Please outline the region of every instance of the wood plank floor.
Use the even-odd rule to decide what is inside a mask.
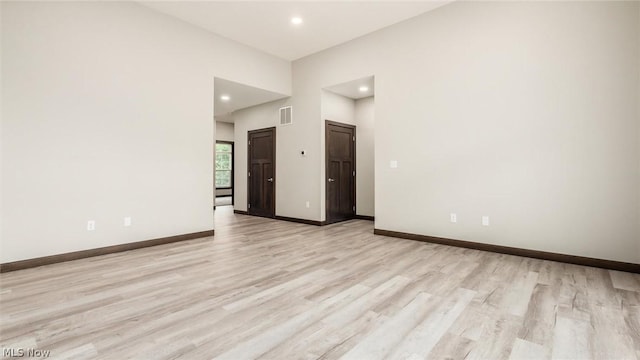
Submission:
[[[9,273],[0,274],[0,343],[3,348],[34,348],[51,351],[51,358],[72,359],[255,359],[638,359],[640,355],[640,275],[411,241],[372,235],[373,222],[358,220],[320,227],[233,214],[230,207],[220,207],[216,212],[216,236]]]

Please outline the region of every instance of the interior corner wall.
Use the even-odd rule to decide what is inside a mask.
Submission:
[[[213,156],[214,130],[213,117],[214,75],[280,93],[291,93],[291,63],[205,31],[184,22],[131,2],[1,2],[2,80],[2,122],[1,147],[2,166],[1,263],[213,229]],[[96,231],[87,231],[87,220],[96,220]],[[132,227],[123,227],[124,216],[132,217]]]
[[[333,48],[293,62],[293,104],[298,122],[308,123],[318,149],[322,149],[322,121],[319,88],[374,74],[376,78],[375,171],[375,228],[626,262],[638,262],[640,186],[638,124],[638,77],[640,58],[637,46],[638,2],[456,2]],[[320,196],[322,161],[301,169],[308,181],[305,194]],[[481,226],[481,216],[490,216],[490,226]],[[449,223],[450,212],[458,213],[458,223]],[[398,168],[389,168],[390,160],[397,160]]]
[[[375,148],[374,144],[375,134],[375,101],[373,96],[356,100],[355,105],[356,143],[356,214],[366,216],[375,216],[375,161],[374,154]]]

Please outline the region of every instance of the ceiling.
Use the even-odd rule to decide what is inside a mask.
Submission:
[[[354,80],[325,88],[327,90],[332,92],[355,100],[367,97],[373,96],[375,92],[374,83],[374,76],[370,76],[363,78]],[[368,89],[365,91],[361,91],[360,88],[365,87]]]
[[[452,1],[327,1],[266,1],[142,1],[141,4],[166,14],[173,16],[222,36],[245,44],[286,60],[294,60],[345,42],[434,9]],[[302,18],[303,24],[293,25],[290,19],[295,16]]]
[[[214,116],[216,121],[233,122],[233,117],[228,116],[234,111],[288,97],[285,95],[281,94],[219,78],[214,78]],[[225,94],[230,99],[225,101],[220,98]]]

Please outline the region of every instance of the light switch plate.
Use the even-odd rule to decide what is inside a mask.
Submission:
[[[482,225],[485,226],[489,226],[490,224],[489,216],[483,216],[482,219]]]
[[[390,163],[390,168],[397,168],[398,166],[398,161],[396,160],[391,160]]]

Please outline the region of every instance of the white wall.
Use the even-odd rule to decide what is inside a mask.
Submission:
[[[640,125],[640,69],[638,69],[638,94],[637,105],[638,109],[637,110],[638,114],[637,115],[638,122]],[[638,57],[640,60],[640,26],[638,26],[637,29]],[[640,236],[637,239],[637,257],[639,263],[640,261]],[[638,146],[638,171],[640,174],[640,146]],[[638,212],[638,219],[637,223],[638,229],[638,233],[640,234],[640,209]],[[638,6],[638,22],[640,25],[640,6]],[[640,144],[640,126],[638,126],[638,141]],[[640,205],[640,189],[638,189],[638,202]]]
[[[247,170],[246,158],[247,131],[276,126],[276,215],[315,220],[319,219],[314,214],[319,204],[324,210],[324,188],[320,199],[314,196],[300,197],[300,193],[304,192],[308,184],[299,180],[307,174],[300,169],[316,164],[309,159],[319,156],[324,164],[324,140],[319,152],[297,139],[301,125],[297,120],[296,108],[294,107],[294,120],[292,125],[278,126],[278,108],[290,105],[290,100],[286,99],[237,111],[233,115],[236,128],[236,158],[235,163],[237,174],[245,174]],[[322,89],[322,118],[325,119],[355,125],[355,105],[354,100]],[[247,196],[246,191],[247,187],[246,176],[237,176],[235,181],[237,202],[234,209],[246,211]],[[310,208],[306,209],[306,201],[310,201]],[[300,155],[302,150],[306,152],[305,156]],[[324,220],[324,211],[322,211],[322,220]]]
[[[376,78],[375,171],[375,204],[376,228],[629,262],[640,262],[638,251],[640,201],[638,96],[638,2],[456,2],[434,11],[293,63],[293,104],[298,124],[303,123],[305,132],[296,133],[320,150],[322,138],[321,98],[319,88],[374,74]],[[305,188],[300,191],[299,198],[321,197],[321,157],[299,168]],[[491,227],[480,226],[482,215],[491,216]],[[458,224],[449,223],[449,212],[458,213]],[[398,160],[399,168],[389,169],[389,160]],[[316,219],[320,218],[321,206],[317,206]]]
[[[294,125],[277,127],[277,214],[320,221],[324,213],[324,174],[322,88],[371,75],[376,75],[375,164],[376,228],[585,256],[640,263],[640,87],[640,11],[638,2],[457,2],[402,23],[292,63],[294,78],[288,63],[131,3],[2,3],[2,134],[1,262],[209,229],[213,226],[211,204],[213,122],[212,100],[214,75],[295,97],[284,102],[239,112],[244,119],[242,132],[236,123],[236,156],[246,158],[246,129],[275,126],[278,107],[285,103],[294,106]],[[97,231],[88,233],[85,229],[87,219],[97,219]],[[122,228],[122,216],[133,216],[134,227]],[[491,215],[491,227],[480,227],[480,216]],[[246,187],[246,177],[236,176],[236,188]],[[448,223],[449,212],[458,212],[459,223]],[[398,160],[399,168],[389,169],[389,160]]]
[[[276,127],[276,172],[275,176],[276,196],[276,215],[287,214],[286,210],[289,203],[296,199],[296,195],[289,191],[297,181],[298,171],[301,162],[306,161],[299,153],[294,139],[291,135],[291,131],[295,124],[279,126],[279,108],[290,104],[288,98],[235,111],[233,115],[235,128],[235,156],[234,163],[235,169],[234,194],[235,198],[234,205],[235,210],[247,211],[247,177],[248,169],[247,165],[248,131],[272,127]]]
[[[321,109],[323,124],[324,126],[324,121],[326,120],[353,125],[355,125],[355,103],[353,99],[325,90],[321,90]]]
[[[3,119],[3,99],[2,92],[3,87],[2,85],[3,81],[2,66],[3,58],[2,54],[3,52],[2,50],[3,46],[1,33],[0,35],[0,150],[4,149],[3,148],[3,131],[2,131],[4,122]],[[4,252],[3,251],[2,239],[3,227],[3,218],[1,214],[3,214],[3,202],[1,198],[0,199],[0,253]],[[0,153],[0,196],[2,196],[3,180],[3,168],[4,170],[3,161],[3,157]],[[2,28],[3,18],[2,13],[3,13],[2,9],[4,9],[0,3],[0,31]],[[1,261],[1,255],[0,257],[0,263]]]
[[[237,111],[233,113],[235,125],[235,162],[236,176],[235,183],[236,209],[246,211],[247,195],[247,180],[245,175],[247,171],[247,131],[276,126],[276,215],[305,219],[318,220],[308,211],[320,205],[321,210],[325,208],[324,185],[320,199],[310,196],[301,198],[299,194],[306,190],[308,184],[298,180],[306,174],[302,169],[315,165],[309,158],[319,153],[313,149],[309,154],[309,146],[296,139],[300,131],[295,126],[300,126],[294,107],[294,124],[285,126],[278,126],[278,108],[290,105],[290,98]],[[373,175],[373,97],[357,101],[322,89],[321,94],[322,107],[321,118],[357,126],[357,158],[356,162],[358,174],[362,172],[362,177],[357,177],[357,214],[373,216],[374,212]],[[324,139],[322,140],[319,155],[324,165]],[[306,201],[310,201],[310,207],[305,214]],[[307,156],[300,155],[302,149],[306,150]],[[321,211],[321,220],[324,220],[324,211]],[[324,179],[324,167],[321,172]],[[324,132],[324,119],[322,124]]]
[[[134,3],[66,2],[2,2],[2,167],[1,263],[73,251],[213,229],[212,200],[214,127],[213,122],[213,78],[218,76],[280,93],[290,93],[290,63],[204,31]],[[122,224],[124,215],[133,217],[133,226],[125,228]],[[86,221],[96,220],[96,231],[86,232]]]
[[[215,121],[215,127],[216,131],[215,136],[216,140],[221,141],[234,141],[234,123],[223,122],[219,121]]]
[[[357,134],[356,151],[357,156],[356,167],[356,215],[375,216],[375,163],[374,152],[375,148],[374,144],[375,132],[375,101],[373,96],[355,100],[355,121]]]

